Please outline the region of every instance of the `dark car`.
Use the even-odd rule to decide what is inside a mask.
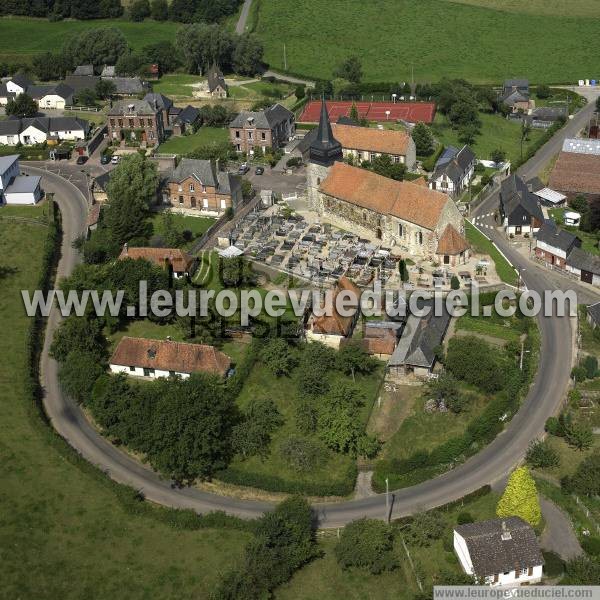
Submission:
[[[109,155],[103,154],[101,157],[100,161],[102,165],[106,165],[110,163],[111,158]]]
[[[78,165],[82,165],[86,163],[89,157],[85,156],[82,155],[77,158],[76,163]]]
[[[261,175],[264,174],[264,167],[260,166],[257,166],[255,170],[255,174],[257,175]]]

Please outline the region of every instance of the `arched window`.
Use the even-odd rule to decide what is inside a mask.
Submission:
[[[424,244],[423,243],[423,235],[421,231],[417,231],[415,235],[416,243],[420,245]]]
[[[399,237],[403,237],[404,235],[404,229],[402,224],[400,223],[398,223],[398,235]]]

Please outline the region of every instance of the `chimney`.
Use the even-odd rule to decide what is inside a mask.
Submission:
[[[135,108],[135,105],[133,104],[129,104],[128,107],[130,113],[133,113]]]

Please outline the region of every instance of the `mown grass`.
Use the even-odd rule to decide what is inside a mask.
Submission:
[[[522,157],[520,152],[521,128],[520,123],[505,118],[500,115],[480,112],[479,116],[481,123],[481,133],[476,138],[471,147],[479,159],[489,159],[494,150],[500,149],[506,152],[507,159],[514,163]],[[458,138],[458,131],[452,128],[444,114],[437,112],[432,127],[434,133],[439,142],[447,146],[451,145],[459,148],[463,145]],[[523,144],[523,156],[527,155],[527,150],[543,135],[543,131],[538,129],[532,129]]]
[[[228,130],[224,128],[201,127],[197,133],[181,136],[173,136],[159,146],[158,152],[162,153],[179,154],[188,154],[203,146],[227,142],[229,138]]]
[[[175,97],[192,98],[193,85],[199,83],[205,79],[197,75],[193,75],[182,73],[172,73],[161,76],[161,79],[153,84],[153,91],[157,93],[161,93],[171,98]]]
[[[195,240],[203,234],[215,223],[215,219],[207,217],[196,216],[192,216],[176,213],[171,213],[174,225],[179,231],[190,231],[193,235],[193,239],[189,242],[184,243],[182,247],[187,250],[193,244]],[[162,212],[157,212],[152,214],[149,220],[152,224],[154,233],[159,236],[164,235],[164,221]]]
[[[554,14],[534,11],[530,14],[506,12],[440,0],[381,0],[375,3],[365,3],[358,0],[318,0],[300,3],[289,0],[263,0],[256,32],[265,44],[265,57],[271,67],[282,70],[284,66],[283,45],[285,40],[288,71],[330,80],[334,67],[349,55],[357,54],[363,62],[365,81],[410,81],[413,68],[415,81],[436,81],[443,77],[462,77],[477,83],[498,82],[508,77],[526,76],[534,83],[567,83],[585,76],[591,77],[596,71],[596,59],[579,40],[595,38],[599,22],[586,16],[562,16],[559,20]],[[570,11],[570,4],[562,3],[565,11]]]
[[[0,60],[21,61],[33,55],[60,49],[68,38],[88,29],[103,27],[114,27],[122,31],[132,49],[137,50],[148,44],[159,41],[172,41],[180,25],[172,22],[158,22],[149,20],[141,23],[136,23],[124,20],[93,20],[89,21],[67,20],[56,22],[51,22],[46,19],[37,19],[14,17],[5,17],[0,19]]]
[[[465,228],[467,239],[475,252],[489,255],[495,264],[497,274],[503,282],[516,286],[518,277],[515,270],[497,249],[488,238],[469,222],[465,221]]]
[[[560,459],[560,463],[558,467],[544,469],[540,469],[540,472],[554,478],[558,481],[566,475],[573,475],[580,463],[591,454],[600,448],[600,436],[594,436],[594,442],[591,448],[583,451],[577,450],[571,446],[562,438],[549,435],[547,438],[548,443],[557,453]]]
[[[530,0],[528,3],[521,0],[445,0],[450,2],[464,4],[502,11],[520,13],[540,15],[563,16],[563,17],[582,16],[594,18],[600,18],[600,6],[596,0],[569,0],[569,3],[562,0]]]
[[[491,316],[487,317],[481,316],[474,317],[467,313],[458,319],[456,323],[456,329],[493,337],[507,342],[520,340],[520,331],[513,326],[516,324],[516,317],[508,318],[500,317],[495,311]]]
[[[20,289],[32,289],[37,281],[46,228],[2,221],[0,225],[0,247],[2,262],[17,269],[0,281],[0,328],[6,353],[0,367],[0,418],[2,433],[0,437],[0,503],[2,510],[0,521],[0,559],[2,563],[2,596],[8,598],[127,598],[131,599],[207,597],[222,571],[237,564],[249,535],[238,531],[209,529],[197,531],[173,528],[155,519],[126,511],[109,485],[64,458],[47,440],[44,425],[35,420],[27,406],[32,400],[25,395],[26,333],[30,323],[23,310]]]

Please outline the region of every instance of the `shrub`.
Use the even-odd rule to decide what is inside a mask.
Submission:
[[[573,378],[575,382],[579,383],[584,381],[587,377],[587,373],[586,369],[582,366],[577,366],[572,369],[571,374],[572,380]]]
[[[585,357],[582,365],[585,370],[587,379],[592,379],[596,377],[598,373],[598,361],[596,357],[591,355]]]
[[[308,472],[322,465],[326,458],[324,449],[321,445],[310,439],[298,436],[292,436],[282,441],[279,450],[282,457],[289,467],[299,472]]]
[[[441,514],[437,511],[430,511],[416,514],[406,529],[405,536],[407,543],[417,546],[429,546],[433,541],[441,538],[445,529],[445,523]]]
[[[451,289],[454,290],[458,290],[460,287],[460,281],[456,275],[453,275],[451,278]]]
[[[462,512],[458,514],[457,519],[457,523],[458,525],[471,523],[475,522],[475,520],[472,515],[468,512]]]
[[[343,530],[334,551],[338,562],[342,569],[346,570],[351,567],[357,567],[367,569],[370,573],[375,574],[393,570],[399,566],[394,554],[393,533],[389,526],[381,521],[363,518],[349,523]]]
[[[589,537],[584,537],[581,543],[582,547],[586,553],[592,556],[600,556],[600,537],[591,536]]]
[[[557,452],[551,447],[547,441],[535,440],[530,443],[526,455],[527,462],[534,468],[550,468],[557,467],[560,463],[560,458]]]

